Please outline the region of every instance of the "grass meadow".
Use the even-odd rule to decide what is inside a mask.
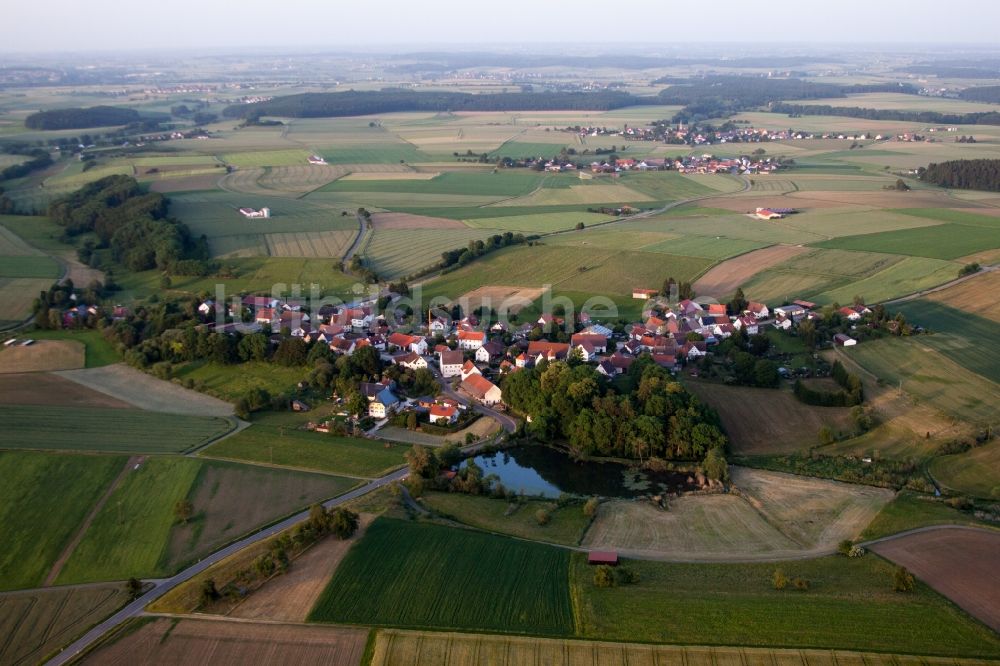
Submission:
[[[57,455],[34,452],[8,452],[0,452],[0,519],[0,535],[8,545],[0,556],[0,590],[5,590],[40,586],[49,570],[92,506],[103,493],[124,465],[126,458],[121,456]]]
[[[964,224],[943,224],[934,226],[842,237],[817,243],[818,247],[890,253],[947,260],[955,259],[981,251],[1000,247],[1000,226],[991,228]]]
[[[561,636],[573,634],[573,617],[567,580],[570,554],[559,548],[471,531],[383,518],[376,520],[343,560],[310,615],[312,621],[414,628],[458,629]]]
[[[936,480],[945,486],[955,491],[986,499],[1000,499],[1000,441],[994,440],[988,443],[961,454],[940,457],[931,462],[930,469]]]
[[[632,561],[627,564],[639,574],[638,584],[603,589],[595,587],[584,554],[573,554],[572,577],[580,635],[602,639],[705,645],[726,645],[855,649],[915,654],[988,657],[1000,656],[1000,638],[921,583],[907,596],[892,591],[893,565],[873,555],[858,559],[835,557],[775,563],[737,564],[671,564],[649,561]],[[771,579],[778,567],[790,578],[801,577],[811,582],[808,590],[774,590]]]
[[[976,525],[981,524],[969,515],[949,506],[942,499],[903,490],[892,501],[885,505],[876,517],[861,534],[861,540],[870,540],[892,535],[917,528],[938,525]]]
[[[303,418],[297,414],[269,412],[254,417],[252,426],[204,450],[201,455],[205,456],[315,470],[354,477],[376,477],[405,463],[403,455],[409,447],[404,445],[310,432],[298,429],[305,424]]]
[[[996,322],[979,316],[975,313],[956,309],[942,303],[924,299],[919,299],[897,305],[911,323],[918,324],[929,330],[932,334],[920,337],[920,342],[972,372],[976,373],[994,382],[1000,383],[1000,332]]]

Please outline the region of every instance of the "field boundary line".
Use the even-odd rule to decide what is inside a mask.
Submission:
[[[1000,527],[996,527],[988,525],[977,526],[956,524],[942,524],[940,525],[932,525],[920,527],[902,531],[898,533],[861,542],[857,544],[863,547],[869,548],[874,545],[906,537],[911,535],[939,530],[957,530],[995,534],[1000,532]]]
[[[137,465],[141,465],[146,457],[137,455],[129,457],[124,466],[102,495],[93,506],[70,540],[62,550],[43,582],[43,587],[51,587],[92,524],[113,493],[120,485],[130,470]]]
[[[368,477],[315,469],[295,466],[233,458],[223,456],[203,455],[191,456],[201,460],[214,460],[248,465],[258,467],[319,474],[327,476],[346,478],[364,482],[370,482],[382,477]],[[384,470],[383,476],[406,466],[401,464],[400,466],[391,468]]]

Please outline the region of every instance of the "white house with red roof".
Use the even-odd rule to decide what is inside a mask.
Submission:
[[[442,424],[449,425],[456,422],[458,415],[458,411],[456,407],[447,405],[435,404],[429,408],[429,421],[433,424]]]
[[[459,348],[463,350],[474,351],[482,347],[486,340],[486,334],[481,331],[472,331],[460,330],[457,335],[457,341]]]

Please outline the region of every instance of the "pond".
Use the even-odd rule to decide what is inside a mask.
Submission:
[[[689,474],[681,472],[658,472],[631,469],[625,465],[613,462],[575,461],[566,453],[546,446],[519,446],[491,454],[478,456],[472,459],[488,475],[495,474],[507,489],[532,496],[557,497],[563,493],[586,496],[593,495],[628,498],[697,489],[695,483],[688,483]]]

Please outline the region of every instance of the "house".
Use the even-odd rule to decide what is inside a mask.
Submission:
[[[778,307],[773,310],[776,316],[790,319],[794,321],[806,315],[806,309],[800,305],[789,304]]]
[[[390,388],[386,387],[376,395],[376,397],[369,402],[369,416],[380,419],[384,418],[393,412],[397,407],[400,401]]]
[[[853,346],[857,346],[857,340],[847,335],[842,333],[838,333],[833,336],[833,340],[835,345],[844,347]]]
[[[690,360],[691,359],[699,358],[707,355],[707,345],[705,341],[688,341],[685,345],[680,348],[681,355]]]
[[[243,207],[238,210],[243,216],[249,219],[270,218],[271,210],[267,207],[261,208],[259,210],[247,207]]]
[[[435,404],[430,407],[429,414],[429,421],[433,424],[442,424],[450,425],[456,422],[458,415],[457,407],[444,405]]]
[[[846,306],[839,309],[838,313],[843,317],[850,321],[858,321],[864,316],[871,313],[870,309],[863,305],[856,305],[854,306]]]
[[[505,354],[505,348],[500,342],[494,341],[489,341],[479,348],[476,352],[475,357],[477,361],[484,363],[494,363],[501,359]]]
[[[599,362],[596,368],[597,372],[607,377],[613,377],[617,375],[618,371],[612,363],[607,358]]]
[[[607,339],[613,335],[613,330],[601,324],[593,324],[584,329],[581,333],[604,336]]]
[[[200,304],[197,310],[199,314],[206,317],[211,314],[215,311],[215,301],[210,299]]]
[[[463,381],[473,374],[481,375],[481,372],[472,361],[466,361],[462,366],[460,372],[461,377]]]
[[[664,354],[653,354],[652,358],[657,365],[669,370],[673,370],[677,366],[676,357],[672,355]]]
[[[524,368],[528,366],[529,360],[527,354],[523,352],[515,358],[515,367],[520,368]]]
[[[770,316],[770,310],[766,305],[761,303],[750,301],[744,311],[745,314],[751,314],[759,320],[766,319]]]
[[[654,289],[645,289],[637,288],[632,290],[632,298],[638,300],[647,300],[656,296],[659,294],[659,291]]]
[[[414,336],[399,332],[394,332],[387,339],[387,345],[390,349],[395,348],[411,351],[420,355],[426,354],[427,350],[427,344],[425,339],[418,336]]]
[[[439,364],[442,377],[448,378],[460,375],[462,372],[462,366],[464,362],[464,357],[462,352],[457,350],[449,350],[440,352],[439,357]]]
[[[529,343],[527,354],[530,359],[537,361],[543,359],[550,361],[559,360],[564,360],[569,356],[570,345],[567,343],[554,343],[542,340],[543,341],[533,341]]]
[[[574,348],[581,344],[588,343],[596,353],[605,353],[607,350],[607,337],[602,335],[587,333],[578,333],[571,336],[571,344]]]
[[[393,357],[393,362],[401,366],[412,370],[425,369],[428,367],[427,361],[421,356],[412,351],[410,352]]]
[[[457,335],[457,341],[460,349],[474,351],[482,347],[486,340],[485,333],[480,331],[472,331],[460,330]]]
[[[265,325],[271,325],[276,321],[275,310],[272,308],[261,308],[256,311],[254,322],[258,324]]]
[[[317,155],[311,155],[308,159],[308,163],[312,165],[325,165],[327,164],[326,160],[322,157]]]
[[[759,324],[757,318],[751,314],[746,314],[737,318],[731,323],[736,330],[745,330],[748,335],[757,335],[759,332]]]
[[[588,554],[588,565],[603,565],[616,566],[618,563],[618,554],[614,551],[590,551]]]
[[[355,330],[367,328],[372,322],[374,318],[369,308],[353,308],[345,312],[346,317],[349,318],[351,327]]]
[[[359,392],[370,402],[374,400],[382,390],[383,390],[389,386],[387,384],[381,383],[362,382],[359,386]]]
[[[297,412],[307,412],[311,409],[308,404],[300,400],[295,399],[291,401],[291,407],[292,411]]]
[[[486,405],[494,405],[500,403],[502,399],[502,393],[501,389],[488,380],[478,374],[472,374],[461,383],[461,388],[478,401]]]
[[[444,317],[435,317],[429,324],[429,330],[431,334],[439,334],[446,335],[451,329],[451,324],[450,320]]]
[[[349,356],[353,354],[357,347],[355,339],[349,339],[341,336],[333,339],[329,344],[330,350],[337,354],[343,354]]]

